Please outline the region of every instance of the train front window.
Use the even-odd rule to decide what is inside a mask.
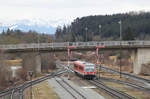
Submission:
[[[95,65],[90,65],[85,67],[85,72],[94,72],[95,67],[93,66]]]

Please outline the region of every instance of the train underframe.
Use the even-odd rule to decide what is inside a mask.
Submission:
[[[84,79],[92,80],[93,79],[96,77],[94,74],[90,74],[84,75],[77,72],[75,72],[75,74],[83,78]]]

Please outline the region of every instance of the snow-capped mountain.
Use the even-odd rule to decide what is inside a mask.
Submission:
[[[9,27],[9,29],[14,30],[18,29],[26,32],[30,30],[32,30],[36,31],[40,33],[43,33],[54,34],[56,30],[56,28],[58,25],[62,26],[65,22],[62,20],[57,20],[51,21],[47,19],[43,20],[45,19],[24,19],[22,20],[15,20],[11,22],[0,22],[0,34],[3,30],[6,31]]]

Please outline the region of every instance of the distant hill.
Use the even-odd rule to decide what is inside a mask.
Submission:
[[[150,41],[150,13],[148,12],[131,12],[129,13],[121,14],[105,15],[101,15],[89,16],[78,18],[73,21],[70,26],[58,27],[57,26],[56,33],[57,34],[55,34],[58,39],[67,41],[86,41],[86,38],[88,41],[97,40],[119,40],[120,32],[120,26],[118,22],[121,20],[122,20],[122,29],[123,39],[125,36],[125,39],[149,39]],[[86,36],[87,33],[87,38]],[[131,36],[133,37],[130,37]]]
[[[38,42],[42,43],[46,43],[53,42],[54,40],[54,35],[50,34],[40,33],[33,31],[29,30],[31,31],[26,32],[20,31],[22,30],[17,30],[7,29],[6,33],[4,30],[0,35],[0,44],[13,44],[28,43],[38,43]]]

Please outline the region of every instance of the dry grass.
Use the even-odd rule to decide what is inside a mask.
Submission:
[[[18,59],[16,60],[5,60],[5,63],[9,65],[9,66],[16,65],[14,66],[22,65],[22,59]]]
[[[52,88],[50,88],[47,81],[45,81],[35,86],[33,86],[33,98],[31,99],[59,99],[59,98],[55,92],[54,92]],[[30,99],[30,90],[28,87],[26,94],[26,99]]]

